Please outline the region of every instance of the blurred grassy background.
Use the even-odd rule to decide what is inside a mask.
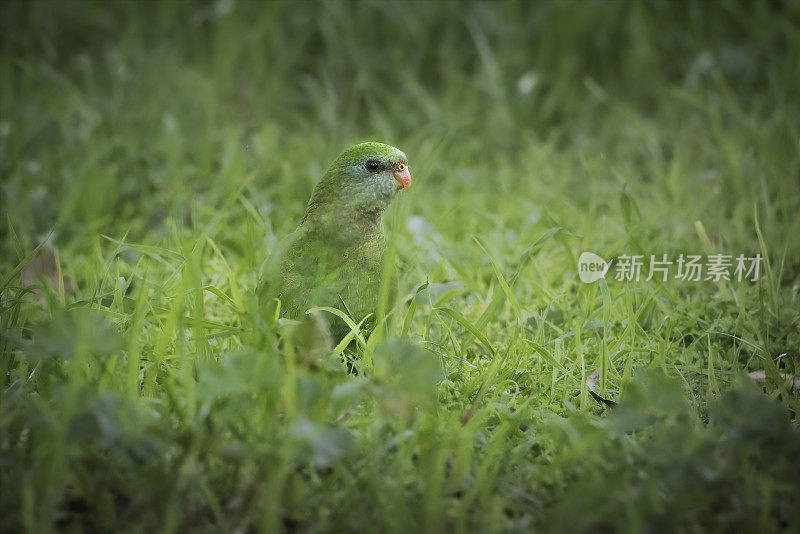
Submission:
[[[408,529],[593,529],[786,527],[797,500],[797,429],[785,415],[799,404],[777,372],[797,373],[800,312],[800,69],[800,2],[219,2],[5,2],[0,19],[0,248],[3,378],[3,527],[110,529],[126,522],[169,529]],[[400,258],[404,290],[431,281],[406,335],[429,350],[393,343],[367,349],[367,376],[347,380],[333,358],[320,368],[277,342],[274,321],[252,311],[258,271],[277,241],[297,226],[311,191],[328,162],[348,145],[369,138],[399,146],[409,155],[414,186],[385,218]],[[768,258],[759,283],[580,284],[574,259],[585,249],[601,254],[761,254]],[[639,368],[657,367],[684,386],[654,385],[610,419],[596,417],[586,380],[596,366],[603,367],[602,389],[614,397]],[[69,287],[21,276],[32,251],[44,241]],[[745,370],[766,369],[773,404],[743,388],[716,399]],[[646,420],[657,421],[641,443],[628,433]],[[434,378],[425,355],[437,354],[447,379]],[[687,483],[705,488],[682,501]],[[667,446],[676,435],[687,443],[680,451]],[[615,482],[613,499],[600,472]],[[510,280],[512,303],[501,285]],[[446,306],[459,317],[431,309]]]

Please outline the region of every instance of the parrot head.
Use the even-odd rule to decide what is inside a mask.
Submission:
[[[409,188],[411,179],[406,155],[398,149],[386,144],[374,142],[365,142],[353,146],[342,153],[334,160],[314,190],[306,214],[306,219],[315,212],[335,210],[341,212],[351,212],[354,216],[370,214],[379,214],[387,207],[398,192]]]

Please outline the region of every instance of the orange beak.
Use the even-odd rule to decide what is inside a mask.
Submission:
[[[403,166],[394,172],[394,176],[398,184],[402,186],[402,188],[407,189],[410,187],[411,179],[409,170],[407,166]]]

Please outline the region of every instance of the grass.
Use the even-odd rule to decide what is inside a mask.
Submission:
[[[783,375],[797,376],[800,312],[799,189],[800,3],[564,3],[218,3],[5,3],[0,62],[0,254],[0,325],[3,384],[0,390],[0,526],[3,530],[486,531],[794,530],[798,528],[798,395]],[[348,377],[339,358],[315,344],[307,331],[283,327],[261,275],[278,241],[297,226],[315,181],[337,152],[364,138],[390,142],[409,154],[414,187],[384,216],[405,297],[359,345],[361,375]],[[584,250],[609,259],[623,254],[763,256],[759,281],[606,280],[583,285],[576,260]],[[609,410],[592,398],[588,378],[599,367],[598,393],[620,403]],[[744,374],[763,369],[767,382],[753,386]]]

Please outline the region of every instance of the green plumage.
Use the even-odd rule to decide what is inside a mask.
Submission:
[[[385,239],[381,225],[381,215],[402,186],[397,175],[403,168],[408,176],[406,155],[395,148],[385,144],[369,142],[355,145],[336,158],[315,188],[300,227],[287,238],[279,269],[280,295],[284,317],[301,320],[309,308],[316,306],[334,307],[348,313],[357,322],[376,310],[384,263]],[[334,339],[341,339],[349,330],[344,321],[330,314],[326,314]]]

